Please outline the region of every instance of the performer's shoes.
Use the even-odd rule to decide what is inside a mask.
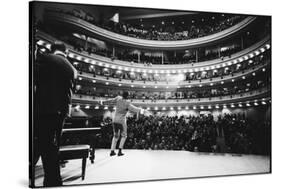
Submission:
[[[111,151],[110,154],[110,156],[115,156],[117,154],[113,151]]]
[[[119,149],[118,154],[118,156],[123,156],[125,154],[123,154],[121,149]]]

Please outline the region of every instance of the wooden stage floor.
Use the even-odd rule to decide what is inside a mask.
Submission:
[[[70,160],[63,169],[61,167],[61,173],[64,185],[100,183],[107,183],[127,181],[157,180],[160,179],[185,178],[211,176],[216,176],[240,174],[263,173],[268,173],[270,170],[270,157],[266,156],[248,155],[242,155],[240,156],[228,154],[220,154],[200,153],[184,151],[173,151],[139,150],[124,150],[125,156],[120,157],[116,156],[110,157],[108,149],[98,149],[96,152],[96,156],[95,163],[92,165],[88,159],[87,162],[85,180],[82,181],[81,176],[81,170],[82,160]],[[42,186],[44,173],[43,172],[41,161],[39,161],[36,166],[36,175],[35,186]]]

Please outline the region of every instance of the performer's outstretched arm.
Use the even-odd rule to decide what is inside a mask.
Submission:
[[[119,96],[117,96],[117,97],[110,99],[105,100],[101,100],[100,103],[102,105],[106,103],[107,104],[112,103],[116,103],[117,100],[123,97]]]

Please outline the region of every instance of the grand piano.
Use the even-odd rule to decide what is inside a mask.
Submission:
[[[101,127],[97,126],[96,125],[89,117],[83,116],[84,117],[78,116],[80,117],[71,117],[66,119],[62,133],[61,141],[60,142],[61,146],[78,145],[85,144],[90,146],[90,154],[89,158],[92,164],[93,162],[94,164],[95,154],[95,149],[97,141],[97,136],[100,135],[101,131]]]

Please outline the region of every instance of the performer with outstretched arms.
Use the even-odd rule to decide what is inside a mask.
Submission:
[[[127,137],[127,129],[126,116],[128,111],[133,112],[139,114],[139,113],[143,114],[145,111],[144,109],[137,107],[133,105],[127,100],[128,96],[129,95],[127,91],[124,91],[122,95],[123,96],[118,96],[114,98],[109,100],[101,101],[101,105],[103,103],[115,103],[116,105],[116,109],[115,114],[113,118],[112,125],[113,123],[113,136],[111,145],[111,149],[110,156],[112,156],[116,155],[115,151],[117,142],[121,133],[121,138],[119,146],[118,156],[120,156],[124,155],[122,152],[123,147]]]

